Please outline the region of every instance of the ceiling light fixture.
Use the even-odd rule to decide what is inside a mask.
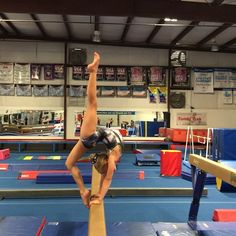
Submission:
[[[164,21],[167,22],[175,22],[179,21],[175,18],[169,18],[168,17],[164,18]]]
[[[210,49],[212,52],[216,52],[219,51],[219,47],[216,42],[216,40],[214,37],[212,40],[212,44]]]
[[[98,42],[96,43],[101,42],[101,35],[100,31],[96,30],[93,32],[92,39],[93,42]]]
[[[218,45],[215,44],[211,46],[211,50],[212,52],[216,52],[220,50],[219,49]]]

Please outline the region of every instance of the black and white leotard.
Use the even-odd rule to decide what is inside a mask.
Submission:
[[[81,138],[81,141],[86,148],[90,149],[93,147],[95,147],[98,142],[100,142],[104,143],[104,144],[108,150],[111,150],[118,145],[120,145],[122,148],[123,143],[123,139],[121,135],[117,129],[117,131],[109,128],[98,128],[95,133],[85,138]]]

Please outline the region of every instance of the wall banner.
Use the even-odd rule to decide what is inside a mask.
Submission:
[[[194,93],[214,93],[213,80],[213,69],[201,69],[195,68],[194,71]]]
[[[177,117],[176,122],[177,125],[207,125],[207,114],[205,113],[193,113],[189,112],[191,113],[177,113]]]

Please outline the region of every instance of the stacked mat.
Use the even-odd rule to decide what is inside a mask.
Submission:
[[[191,181],[192,181],[191,165],[190,164],[188,161],[183,161],[182,164],[182,170],[181,177],[186,180]],[[208,173],[207,174],[205,181],[205,184],[207,184],[211,185],[216,184],[216,177]]]
[[[160,156],[156,154],[136,154],[136,160],[135,164],[139,166],[158,166],[160,163]]]
[[[156,149],[136,149],[132,152],[135,154],[136,154],[136,159],[135,164],[139,166],[159,166],[160,164],[160,150]]]
[[[236,141],[236,129],[230,128],[226,128],[228,129],[214,129],[213,133],[212,152],[214,160],[232,160],[236,161],[235,149]]]

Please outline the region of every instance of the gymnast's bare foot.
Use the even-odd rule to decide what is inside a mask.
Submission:
[[[89,208],[89,204],[91,191],[86,189],[84,192],[80,192],[81,198],[83,202],[84,205],[88,208]]]
[[[87,66],[87,68],[88,72],[93,73],[93,72],[97,72],[98,67],[99,65],[100,59],[100,55],[96,52],[94,52],[94,58],[92,63]]]

